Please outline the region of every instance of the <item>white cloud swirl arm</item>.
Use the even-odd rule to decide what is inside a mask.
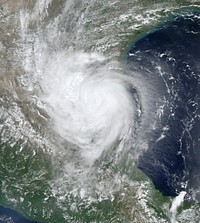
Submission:
[[[100,157],[103,151],[109,148],[118,140],[122,142],[128,139],[130,132],[133,127],[134,115],[134,101],[128,88],[129,84],[127,79],[123,75],[105,68],[95,68],[94,63],[104,59],[101,55],[97,54],[77,53],[69,54],[63,53],[59,53],[54,55],[50,58],[45,70],[43,77],[40,83],[43,93],[42,99],[46,105],[46,111],[52,118],[56,132],[62,137],[70,142],[75,144],[80,147],[82,156],[92,163],[95,160]]]

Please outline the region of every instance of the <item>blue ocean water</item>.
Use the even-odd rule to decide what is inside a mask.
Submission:
[[[6,208],[2,206],[0,206],[0,223],[38,223],[40,222],[32,221],[31,221],[22,216],[21,214],[16,211],[12,210],[13,209]]]
[[[129,51],[127,58],[130,69],[134,72],[139,72],[143,81],[148,81],[154,90],[154,99],[152,99],[152,109],[155,109],[155,121],[152,125],[154,126],[149,133],[148,137],[148,148],[139,159],[138,167],[143,171],[151,178],[155,185],[164,195],[175,196],[182,190],[187,190],[189,194],[195,189],[199,189],[200,176],[199,172],[200,166],[200,74],[200,13],[197,11],[190,11],[172,17],[141,38],[136,41]],[[197,200],[199,196],[197,193]]]

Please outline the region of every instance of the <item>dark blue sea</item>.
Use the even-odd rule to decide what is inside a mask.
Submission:
[[[32,221],[28,220],[25,218],[19,213],[15,211],[8,208],[7,208],[0,206],[0,223],[38,223],[40,222]]]
[[[144,82],[148,82],[154,92],[154,97],[152,100],[152,110],[154,110],[154,124],[148,135],[148,149],[140,156],[139,160],[138,167],[150,177],[156,186],[164,195],[171,196],[175,196],[181,191],[186,189],[189,195],[194,191],[199,191],[200,177],[200,76],[200,13],[196,10],[190,11],[186,11],[172,16],[167,20],[148,33],[137,40],[130,49],[127,56],[128,63],[131,71],[139,73]],[[200,199],[199,192],[197,192],[195,199]]]

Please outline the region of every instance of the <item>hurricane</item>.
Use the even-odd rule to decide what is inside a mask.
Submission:
[[[84,0],[22,0],[18,1],[2,0],[0,6],[1,31],[0,38],[0,168],[0,220],[19,223],[32,221],[54,223],[106,223],[152,223],[199,222],[199,184],[200,180],[199,169],[200,164],[199,153],[199,94],[200,20],[199,1],[150,1],[126,0],[122,2],[113,0],[108,1]]]
[[[131,84],[127,77],[119,72],[114,71],[100,67],[94,67],[94,64],[102,63],[105,59],[103,56],[96,53],[89,54],[85,53],[66,53],[60,52],[50,57],[45,67],[44,75],[40,81],[40,85],[42,90],[41,100],[45,104],[45,108],[47,112],[52,119],[56,131],[65,139],[75,144],[80,147],[82,156],[86,158],[88,162],[92,162],[99,157],[105,149],[113,146],[116,140],[120,141],[120,145],[123,150],[123,144],[131,138],[134,126],[134,115],[136,108],[134,108],[134,98],[131,94]]]

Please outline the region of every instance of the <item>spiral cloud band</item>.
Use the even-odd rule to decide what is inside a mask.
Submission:
[[[45,102],[46,110],[52,119],[56,130],[60,136],[72,143],[77,145],[81,150],[82,156],[92,162],[98,158],[104,150],[113,146],[116,141],[120,142],[121,147],[129,137],[133,129],[134,111],[134,106],[133,99],[128,88],[129,84],[127,80],[123,75],[105,68],[98,68],[98,64],[104,60],[102,56],[96,53],[91,54],[83,53],[57,53],[50,58],[45,70],[43,77],[40,84],[43,92],[42,100]]]

